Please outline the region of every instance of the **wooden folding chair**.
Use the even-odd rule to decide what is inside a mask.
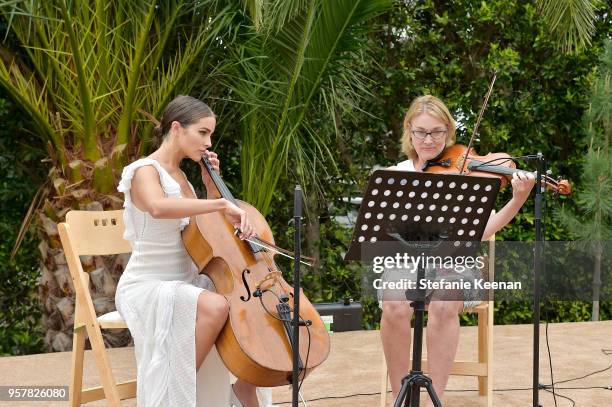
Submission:
[[[478,390],[480,396],[486,396],[487,407],[491,407],[493,399],[493,374],[492,370],[494,313],[494,301],[483,301],[478,305],[464,312],[478,313],[478,330],[477,337],[478,359],[471,361],[455,361],[451,369],[451,375],[474,376],[478,378]],[[383,353],[382,362],[381,389],[380,407],[385,407],[387,402],[388,382],[389,382],[386,361]],[[494,281],[495,236],[493,235],[489,240],[488,269],[489,281]],[[423,372],[429,372],[427,360],[423,358],[422,363]]]
[[[136,380],[116,384],[110,365],[102,335],[101,329],[122,329],[128,327],[117,311],[111,312],[97,318],[89,288],[89,276],[83,269],[79,256],[90,255],[108,255],[132,252],[131,245],[123,238],[124,226],[122,209],[113,211],[71,211],[67,213],[65,222],[58,225],[61,240],[76,294],[72,362],[72,376],[69,393],[70,406],[79,406],[83,403],[106,398],[110,406],[120,406],[120,400],[136,396]],[[102,387],[82,389],[83,367],[86,334],[90,341],[93,355],[101,379]]]

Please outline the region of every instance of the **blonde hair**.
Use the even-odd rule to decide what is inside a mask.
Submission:
[[[407,155],[410,159],[415,160],[418,158],[417,154],[412,144],[410,123],[413,118],[423,113],[427,113],[445,123],[447,127],[447,134],[445,143],[446,147],[452,146],[455,142],[456,134],[456,124],[448,108],[441,100],[434,96],[430,95],[426,95],[414,99],[406,113],[403,124],[402,147],[402,152]]]

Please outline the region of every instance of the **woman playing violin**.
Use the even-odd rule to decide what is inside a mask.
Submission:
[[[401,150],[410,158],[391,168],[406,171],[421,171],[427,162],[439,156],[446,147],[452,146],[455,142],[455,122],[450,112],[443,102],[434,96],[428,95],[414,99],[405,116]],[[459,336],[459,320],[458,315],[467,305],[465,301],[449,301],[439,300],[428,303],[428,318],[426,339],[429,370],[436,394],[441,400],[445,389],[456,353]],[[400,380],[409,373],[411,333],[409,321],[413,312],[408,301],[389,301],[382,302],[381,337],[394,397],[396,398],[401,387]],[[518,171],[512,175],[513,194],[511,199],[501,210],[490,217],[485,229],[483,240],[487,239],[511,221],[526,201],[535,182],[533,174]],[[432,402],[428,398],[426,406],[431,406]]]
[[[137,160],[124,168],[118,190],[125,194],[124,219],[126,228],[124,237],[131,242],[133,252],[117,287],[116,298],[117,309],[126,321],[134,339],[137,358],[137,406],[199,406],[214,407],[241,406],[254,407],[259,405],[255,386],[239,380],[232,389],[228,372],[219,357],[214,344],[228,317],[228,303],[222,295],[215,293],[214,286],[208,277],[199,275],[181,240],[181,231],[189,222],[191,216],[218,211],[223,212],[231,223],[242,231],[241,238],[245,239],[253,236],[253,228],[246,212],[226,199],[217,199],[217,192],[207,172],[201,171],[209,199],[197,199],[193,188],[179,166],[184,157],[199,163],[205,153],[215,169],[219,171],[219,160],[215,153],[208,151],[216,124],[216,117],[210,108],[200,100],[187,96],[178,96],[169,103],[156,130],[164,138],[161,146],[148,157]]]

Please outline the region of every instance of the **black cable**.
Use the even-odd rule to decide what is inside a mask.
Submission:
[[[550,393],[553,393],[553,397],[555,402],[555,406],[557,405],[556,402],[556,397],[557,395],[562,398],[569,400],[572,404],[572,407],[575,407],[576,405],[575,401],[572,399],[568,397],[561,394],[556,394],[552,391],[548,389],[544,388],[543,390],[544,390]]]
[[[550,349],[548,332],[549,320],[548,307],[546,306],[546,302],[548,302],[548,305],[553,305],[548,297],[545,297],[545,315],[546,320],[545,327],[545,339],[547,350],[551,379],[551,385],[554,403],[556,407],[557,407],[557,401],[556,397],[554,376],[552,362],[552,357]],[[548,203],[547,196],[544,192],[543,196],[544,204],[543,216],[542,216],[545,221],[548,211]],[[543,247],[545,247],[546,237],[546,222],[543,220],[542,225]],[[546,263],[544,260],[541,265],[544,277],[546,275]],[[547,173],[547,168],[544,168],[544,172]],[[548,391],[545,387],[544,390]],[[574,405],[576,404],[571,400]]]
[[[261,292],[258,296],[263,309],[272,317],[277,320],[283,322],[291,323],[293,321],[291,320],[286,320],[282,318],[280,318],[270,312],[263,302],[263,294],[267,292],[269,292],[275,295],[279,302],[283,303],[282,302],[279,296],[273,291],[267,289],[262,291]]]
[[[548,356],[551,378],[551,385],[554,403],[555,403],[555,407],[557,407],[557,402],[556,398],[554,377],[553,374],[552,359],[549,342],[548,332],[549,318],[548,314],[548,310],[549,309],[545,308],[546,321],[545,326],[545,338]],[[549,390],[545,388],[544,388],[543,389],[547,391]]]
[[[546,322],[545,327],[545,336],[548,355],[551,378],[551,385],[540,385],[540,389],[553,394],[555,406],[557,406],[557,402],[556,397],[557,395],[572,402],[572,406],[576,405],[574,400],[566,396],[556,393],[555,385],[583,379],[590,376],[606,371],[612,368],[612,364],[606,368],[596,371],[580,377],[555,382],[552,364],[552,359],[549,342],[548,329],[549,320],[548,309],[549,308],[545,307]],[[612,386],[592,386],[586,387],[569,388],[565,387],[556,389],[566,390],[574,389],[603,389],[612,390]],[[548,204],[547,195],[544,193],[544,209],[543,218],[546,219],[546,215],[548,211]],[[544,238],[544,243],[546,240],[546,225],[544,221],[542,224],[542,230]],[[612,350],[608,353],[606,349],[601,349],[605,355],[612,354]],[[544,261],[542,264],[544,275],[546,263]],[[547,303],[552,306],[550,299],[546,298]]]
[[[376,392],[372,393],[358,393],[341,396],[328,396],[310,399],[308,400],[304,400],[307,402],[311,402],[323,400],[334,399],[342,399],[360,396],[372,396],[380,394],[380,392]],[[280,402],[274,402],[275,405],[291,404],[293,402],[291,401],[284,401]]]
[[[308,336],[308,345],[304,368],[303,371],[304,373],[299,385],[298,386],[298,394],[301,389],[301,388],[306,376],[309,357],[311,346],[311,335],[310,330],[308,325],[306,325]]]
[[[329,396],[321,397],[305,400],[306,402],[310,402],[331,399],[342,399],[361,396],[371,396],[380,395],[380,392],[374,392],[370,393],[356,393],[340,396]],[[587,387],[567,387],[557,388],[557,390],[584,390],[595,389],[612,390],[612,386],[591,386]],[[493,389],[493,392],[520,391],[528,391],[532,390],[532,387],[527,387],[523,388],[511,388]],[[478,389],[447,389],[444,393],[453,392],[478,392]],[[568,397],[558,394],[556,394],[560,397],[570,400],[575,407],[575,401]],[[288,404],[292,401],[282,401],[280,402],[275,402],[276,405]],[[541,389],[550,392],[552,392],[545,386],[549,385],[543,385]],[[426,393],[426,389],[420,389],[421,392]],[[390,389],[387,393],[391,393]]]
[[[612,392],[612,386],[587,386],[583,387],[556,387],[557,390],[588,390],[592,389],[611,390]],[[532,390],[532,387],[527,387],[523,388],[513,388],[493,389],[494,392],[517,391],[523,391]],[[461,392],[464,391],[478,391],[475,389],[468,390],[446,390],[446,392],[451,391]],[[547,390],[551,385],[540,385],[541,390]]]
[[[612,369],[612,364],[606,368],[596,371],[580,377],[555,382],[555,384],[567,383],[573,381],[580,380],[594,375],[600,373],[604,372],[608,370]]]
[[[556,387],[556,389],[561,390],[589,390],[593,389],[610,390],[612,391],[612,386],[586,386],[584,387]]]

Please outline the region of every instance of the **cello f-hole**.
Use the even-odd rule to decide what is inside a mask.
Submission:
[[[242,273],[242,278],[243,284],[247,294],[248,294],[246,298],[244,297],[246,296],[242,295],[241,294],[240,299],[245,302],[249,301],[251,297],[251,292],[250,288],[246,279],[246,274],[250,274],[252,272],[248,269],[244,269]]]

